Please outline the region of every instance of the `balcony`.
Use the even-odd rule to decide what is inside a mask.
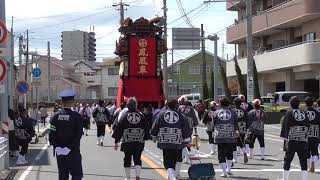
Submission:
[[[244,0],[227,0],[226,7],[227,10],[232,11],[237,11],[240,7],[244,8],[246,3],[245,2]]]
[[[303,23],[320,17],[320,0],[294,0],[283,3],[261,12],[256,15],[252,17],[253,27],[252,25],[253,35],[256,37],[269,35],[274,33],[279,32],[279,30],[291,27],[295,27]],[[227,42],[232,44],[241,42],[245,41],[246,35],[246,19],[235,23],[227,28]]]
[[[254,57],[257,67],[258,72],[271,72],[275,70],[291,68],[297,72],[302,71],[306,71],[319,67],[314,65],[320,65],[320,40],[317,40],[313,42],[306,42],[293,45],[277,49],[271,51],[267,51],[261,54],[255,55]],[[229,61],[226,68],[228,77],[236,76],[236,73],[234,69],[234,61]],[[247,70],[247,58],[238,59],[238,62],[243,74],[246,74]]]

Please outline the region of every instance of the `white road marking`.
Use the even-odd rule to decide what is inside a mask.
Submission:
[[[279,142],[283,143],[283,140],[282,140],[271,138],[264,137],[265,139]]]
[[[281,127],[272,125],[266,125],[266,127],[270,127],[272,129],[281,129]]]
[[[50,144],[45,144],[42,148],[38,155],[36,157],[34,162],[31,163],[34,164],[35,164],[36,161],[39,161],[44,154],[47,149],[49,145]],[[18,180],[24,180],[26,179],[28,175],[31,171],[33,169],[33,165],[30,165],[21,175]]]
[[[265,134],[265,136],[268,136],[281,139],[281,137],[276,135],[269,134]]]
[[[283,169],[232,169],[232,172],[283,172]],[[289,171],[294,172],[299,172],[302,170],[300,169],[292,169]],[[222,172],[222,169],[215,169],[215,172]],[[179,172],[186,173],[189,171],[187,170],[182,170]],[[320,169],[316,169],[315,172],[320,172]]]

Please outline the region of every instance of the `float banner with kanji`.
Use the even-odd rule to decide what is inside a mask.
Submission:
[[[154,38],[141,38],[132,37],[129,41],[130,46],[129,65],[130,69],[129,70],[129,76],[145,77],[156,76],[156,68],[157,70],[156,63],[156,39]]]

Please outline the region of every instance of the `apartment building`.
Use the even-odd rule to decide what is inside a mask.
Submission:
[[[95,34],[94,32],[74,31],[63,31],[61,36],[62,38],[61,43],[62,41],[62,60],[65,61],[76,61],[81,60],[92,61],[96,61],[96,43]]]
[[[116,58],[112,58],[104,59],[102,63],[101,62],[102,80],[102,88],[103,98],[109,100],[116,100],[117,96],[119,83],[120,79],[119,72],[120,62],[120,58],[118,57],[114,57]]]
[[[259,75],[260,91],[263,95],[277,91],[291,91],[295,90],[312,92],[315,97],[319,97],[320,63],[320,0],[253,0],[253,16],[252,20],[254,57]],[[226,4],[226,9],[230,11],[238,11],[238,19],[235,19],[235,23],[227,28],[227,42],[230,44],[236,44],[238,48],[238,61],[243,74],[247,72],[246,53],[246,4],[244,0],[229,0]],[[227,75],[230,79],[234,79],[236,75],[234,68],[234,62],[232,61],[227,63]]]

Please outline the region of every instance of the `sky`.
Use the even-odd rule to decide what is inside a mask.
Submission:
[[[14,35],[26,35],[26,30],[29,29],[29,50],[37,52],[44,55],[47,53],[47,41],[51,42],[51,52],[53,56],[61,59],[61,31],[77,30],[90,31],[90,26],[94,28],[97,40],[97,60],[100,61],[104,58],[115,57],[113,53],[115,48],[115,43],[119,36],[118,27],[119,29],[119,12],[113,5],[121,0],[30,0],[26,1],[18,0],[6,0],[6,5],[7,27],[11,29],[11,17],[13,16]],[[232,24],[237,16],[235,12],[231,12],[226,10],[225,2],[215,3],[210,3],[202,6],[204,0],[180,0],[186,13],[198,7],[200,7],[187,15],[194,27],[200,28],[203,23],[206,36],[215,33],[219,36],[218,49],[218,56],[223,57],[227,60],[227,54],[230,59],[234,54],[234,45],[227,45],[225,28]],[[125,17],[130,17],[134,20],[143,16],[148,19],[163,15],[162,4],[163,0],[123,0],[125,3],[130,5],[125,12]],[[189,27],[182,17],[177,4],[178,0],[167,0],[168,14],[168,48],[171,48],[171,34],[172,28],[183,27]],[[174,61],[186,58],[197,51],[192,51],[176,50],[173,57]],[[206,40],[206,50],[213,53],[213,42]],[[17,54],[18,38],[15,38],[15,51]],[[169,66],[171,63],[171,54],[168,54],[168,58]],[[224,45],[224,54],[222,54],[223,50]]]

